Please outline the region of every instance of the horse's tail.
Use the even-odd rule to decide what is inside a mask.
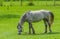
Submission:
[[[50,24],[52,24],[54,20],[54,15],[51,11],[50,13]]]

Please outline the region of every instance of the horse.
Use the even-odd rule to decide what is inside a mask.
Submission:
[[[29,25],[29,34],[31,34],[31,28],[34,35],[35,33],[35,31],[32,25],[32,23],[38,22],[42,20],[43,20],[45,26],[45,30],[44,33],[47,33],[47,26],[49,26],[49,31],[52,32],[51,27],[52,24],[54,20],[54,15],[51,11],[47,10],[37,10],[33,11],[29,11],[25,12],[25,13],[21,18],[19,21],[17,27],[19,36],[21,34],[24,22],[27,22]]]

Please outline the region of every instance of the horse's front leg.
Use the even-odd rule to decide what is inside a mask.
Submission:
[[[31,24],[29,22],[29,34],[31,34]]]
[[[35,34],[35,31],[31,23],[29,23],[29,34],[31,34],[31,27],[32,29],[33,34]]]
[[[31,23],[31,26],[33,34],[35,34],[35,31]]]

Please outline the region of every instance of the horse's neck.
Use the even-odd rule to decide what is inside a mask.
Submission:
[[[25,21],[26,16],[24,15],[23,15],[20,21],[20,25],[23,25]]]
[[[24,23],[23,19],[21,19],[19,23],[21,24],[19,25],[23,25]]]

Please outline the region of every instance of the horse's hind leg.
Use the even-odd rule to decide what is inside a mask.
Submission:
[[[45,19],[42,21],[44,21],[45,27],[45,32],[43,33],[47,33],[47,23]]]
[[[34,35],[35,33],[35,31],[31,23],[29,23],[29,32],[31,35],[31,27]]]
[[[51,24],[49,20],[47,18],[47,22],[49,27],[49,31],[52,32],[51,28]]]
[[[51,27],[51,25],[49,21],[48,22],[50,34],[52,32]]]

